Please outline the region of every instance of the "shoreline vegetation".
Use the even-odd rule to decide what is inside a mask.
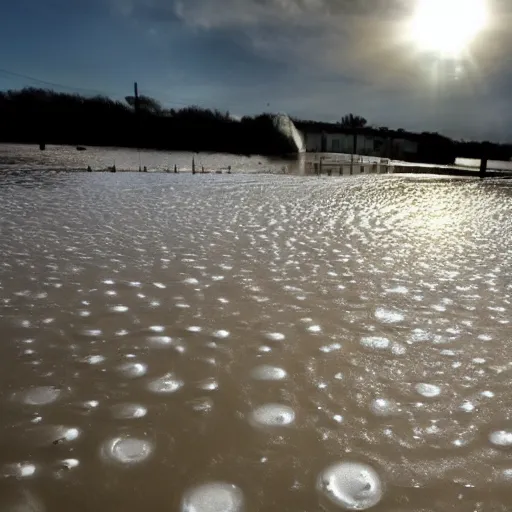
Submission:
[[[265,113],[253,117],[247,116],[237,119],[225,112],[192,106],[179,109],[165,109],[158,101],[146,96],[139,96],[139,107],[136,113],[134,96],[127,96],[124,102],[113,100],[105,96],[85,97],[77,94],[59,93],[48,89],[27,88],[19,90],[0,91],[0,142],[39,144],[59,144],[79,146],[104,146],[200,152],[217,152],[247,155],[264,155],[273,156],[286,155],[297,152],[297,145],[292,136],[279,129],[275,114]],[[512,154],[512,145],[488,142],[456,141],[437,133],[414,133],[401,129],[393,130],[386,127],[365,127],[350,128],[338,123],[328,123],[292,118],[293,123],[300,132],[337,132],[377,134],[390,139],[404,138],[418,142],[418,153],[413,160],[419,163],[454,165],[456,157],[510,161]]]

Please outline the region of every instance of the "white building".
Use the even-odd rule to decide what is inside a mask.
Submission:
[[[361,133],[356,135],[357,143],[356,150],[356,154],[368,156],[383,157],[390,157],[396,159],[402,159],[413,158],[418,152],[418,143],[412,140],[403,138],[397,138],[390,136],[370,133]],[[351,154],[354,150],[354,134],[347,132],[330,133],[306,132],[303,135],[307,152],[346,153]]]

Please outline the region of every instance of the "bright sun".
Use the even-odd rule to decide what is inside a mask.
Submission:
[[[410,28],[411,37],[421,50],[434,51],[446,57],[456,57],[461,55],[468,47],[481,30],[485,27],[488,21],[488,14],[486,0],[417,0],[417,5]]]

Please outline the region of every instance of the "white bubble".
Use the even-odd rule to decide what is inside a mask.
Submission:
[[[401,312],[393,310],[389,310],[384,308],[377,308],[375,313],[375,317],[379,320],[384,323],[397,323],[403,321],[405,317]]]
[[[110,311],[114,312],[123,313],[128,311],[130,309],[126,306],[122,305],[116,305],[111,307],[110,306]]]
[[[83,361],[89,364],[94,365],[100,364],[106,360],[106,358],[104,356],[100,355],[93,355],[86,357]]]
[[[84,335],[89,336],[96,337],[101,336],[102,332],[100,329],[85,329],[83,332]]]
[[[33,463],[27,462],[21,462],[17,463],[8,464],[4,467],[2,472],[4,477],[25,478],[30,477],[34,475],[36,471],[36,467]]]
[[[142,363],[133,363],[124,363],[118,366],[117,369],[122,375],[128,378],[135,378],[140,377],[146,374],[147,370],[147,365]]]
[[[333,343],[328,345],[320,347],[320,349],[319,350],[324,353],[331,353],[331,352],[340,350],[342,347],[343,346],[339,343]]]
[[[201,332],[202,330],[203,329],[199,326],[191,326],[186,329],[190,332]]]
[[[217,338],[222,339],[229,337],[230,333],[229,331],[225,330],[218,330],[214,332],[213,336]]]
[[[28,405],[39,406],[46,405],[56,401],[60,397],[61,391],[57,388],[53,386],[43,386],[39,387],[31,388],[22,394],[22,402]]]
[[[148,338],[148,342],[152,345],[158,347],[158,346],[163,347],[171,345],[173,341],[171,337],[161,335],[163,336],[152,336]]]
[[[69,459],[65,459],[63,460],[59,463],[61,467],[62,467],[69,470],[79,466],[79,461],[78,459],[70,458]]]
[[[136,419],[144,417],[147,413],[147,409],[143,406],[138,404],[115,404],[111,409],[113,417],[117,419]]]
[[[382,337],[363,337],[360,342],[360,344],[368,348],[379,350],[383,350],[387,349],[390,345],[390,340],[386,338]]]
[[[165,289],[166,287],[167,286],[162,283],[157,282],[153,283],[154,286],[160,289]]]
[[[489,436],[489,441],[493,444],[497,446],[504,447],[508,447],[512,446],[512,431],[508,430],[503,430],[499,431],[492,432]]]
[[[374,400],[371,404],[371,411],[377,416],[381,416],[383,417],[390,416],[398,412],[398,406],[396,402],[392,400],[388,399],[379,398]]]
[[[199,281],[197,279],[193,278],[188,278],[183,281],[183,282],[187,284],[195,285],[199,284]]]
[[[213,378],[209,378],[200,382],[197,386],[199,389],[212,391],[213,390],[217,390],[219,386],[217,381]]]
[[[467,400],[463,402],[460,408],[464,411],[467,412],[472,412],[475,408],[474,404]]]
[[[34,428],[32,435],[38,444],[43,445],[53,444],[55,445],[76,440],[80,435],[80,429],[73,427],[58,426],[52,425],[47,425],[43,426],[39,426]]]
[[[438,396],[441,392],[441,388],[439,386],[431,384],[424,383],[420,383],[415,386],[416,391],[420,394],[425,397],[429,397],[430,398]]]
[[[250,422],[256,425],[275,427],[290,426],[295,420],[295,412],[291,407],[279,404],[266,404],[261,406],[252,412],[250,416]]]
[[[174,373],[171,372],[159,378],[152,381],[148,384],[148,389],[153,392],[158,393],[173,393],[179,390],[185,384],[182,380],[176,377]]]
[[[283,369],[275,366],[267,365],[261,365],[254,368],[251,372],[251,377],[256,380],[269,381],[276,381],[285,379],[287,376],[287,372]]]
[[[131,465],[139,463],[145,460],[151,455],[153,448],[152,444],[147,440],[126,436],[112,439],[106,442],[102,448],[102,453],[103,457],[122,464]]]
[[[319,475],[317,479],[317,490],[333,504],[348,510],[365,510],[374,506],[381,500],[383,493],[383,487],[379,476],[373,468],[364,464],[349,462],[346,462],[333,465],[323,470]]]
[[[212,482],[194,487],[186,491],[182,499],[180,511],[183,512],[242,512],[244,509],[244,497],[242,491],[234,485],[222,482]]]
[[[198,398],[189,402],[189,404],[194,411],[202,413],[206,413],[210,412],[213,408],[214,404],[213,400],[209,397],[201,397],[203,398]]]
[[[154,332],[163,332],[165,331],[165,327],[160,325],[152,325],[154,326],[150,326],[149,329],[150,330]]]
[[[266,334],[267,339],[274,341],[282,341],[285,339],[285,335],[281,333],[273,332],[271,332]]]
[[[319,333],[323,330],[322,329],[319,325],[312,325],[307,328],[307,330],[311,333]]]

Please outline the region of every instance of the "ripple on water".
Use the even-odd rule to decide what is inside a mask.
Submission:
[[[130,362],[128,363],[123,363],[117,367],[118,371],[124,376],[128,378],[135,378],[140,377],[146,374],[147,370],[147,366],[142,363],[134,363]]]
[[[277,427],[290,426],[295,420],[295,412],[291,407],[280,404],[265,404],[251,412],[250,420],[253,425],[262,426]]]
[[[364,464],[352,462],[344,462],[329,466],[320,473],[317,479],[317,489],[321,494],[325,498],[332,504],[348,510],[364,510],[374,506],[381,500],[383,492],[383,487],[379,476],[373,468]]]
[[[433,384],[421,383],[420,383],[415,386],[416,391],[423,396],[426,397],[430,398],[438,396],[441,392],[441,388],[438,386]]]
[[[148,458],[151,455],[153,448],[152,444],[146,440],[127,436],[110,439],[104,444],[101,451],[103,458],[115,462],[125,465],[133,465],[141,462]]]
[[[267,365],[261,365],[254,368],[251,372],[251,377],[256,380],[267,381],[275,381],[284,380],[287,376],[287,372],[283,369],[275,366]]]
[[[232,484],[221,482],[212,482],[194,487],[186,491],[182,499],[181,506],[181,512],[242,512],[244,508],[244,497],[242,492],[239,488]]]
[[[138,404],[117,404],[111,407],[111,411],[114,418],[119,419],[135,419],[144,417],[147,413],[147,409],[143,406]]]
[[[493,445],[501,447],[512,447],[512,430],[501,430],[492,432],[489,436],[489,440]]]
[[[36,406],[40,406],[49,404],[56,401],[61,395],[61,390],[53,386],[43,386],[32,388],[26,391],[21,394],[21,400],[24,404]]]
[[[170,372],[152,381],[148,385],[148,389],[155,393],[173,393],[179,390],[185,383],[174,374],[175,373]]]

